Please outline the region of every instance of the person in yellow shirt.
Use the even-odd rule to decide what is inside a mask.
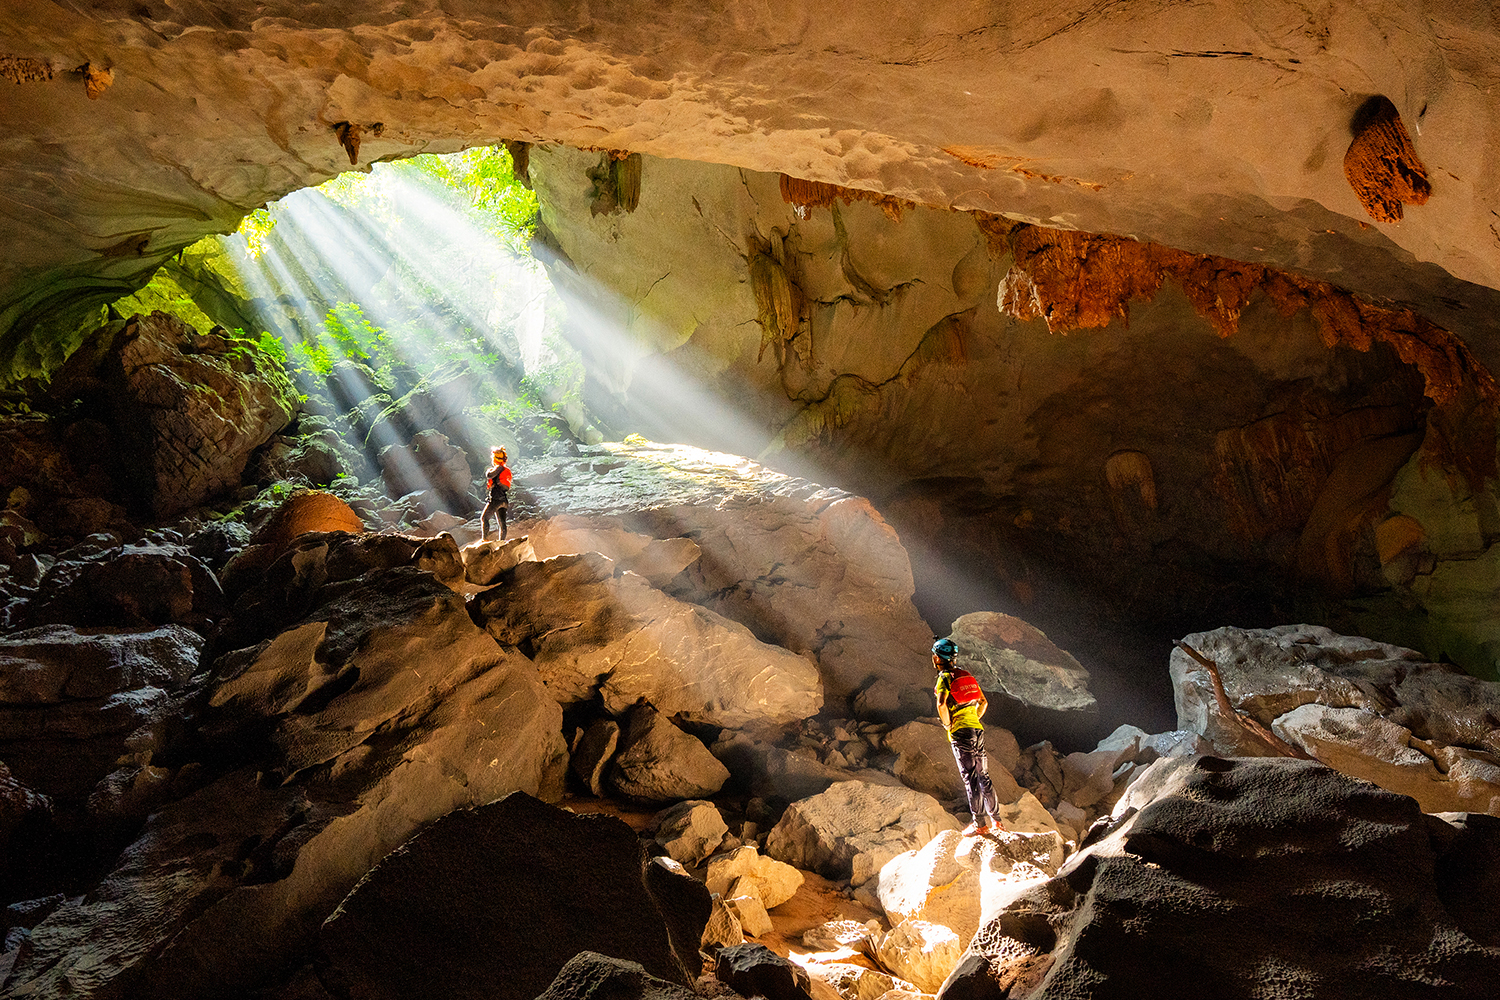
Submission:
[[[998,810],[996,798],[988,772],[982,717],[987,707],[987,700],[976,678],[970,673],[955,665],[958,648],[951,638],[940,638],[932,645],[932,661],[937,674],[934,690],[938,715],[947,732],[965,789],[973,820],[963,831],[964,837],[1002,832],[1004,828],[997,817]]]

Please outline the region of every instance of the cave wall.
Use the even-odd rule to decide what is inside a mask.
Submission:
[[[786,201],[780,177],[720,166],[643,158],[637,207],[599,210],[599,154],[542,146],[531,151],[531,178],[543,205],[542,253],[575,318],[572,335],[589,360],[591,403],[620,433],[639,432],[749,454],[871,496],[899,530],[927,587],[925,611],[936,623],[985,603],[1043,620],[1088,605],[1118,623],[1181,632],[1223,623],[1264,624],[1304,617],[1334,620],[1493,672],[1494,542],[1500,538],[1490,479],[1470,484],[1437,426],[1431,379],[1387,342],[1331,343],[1314,307],[1291,310],[1252,286],[1231,334],[1207,320],[1176,278],[1098,328],[1052,333],[1046,319],[1021,320],[1001,311],[996,298],[1016,259],[985,216],[851,200],[805,209]],[[1481,448],[1494,460],[1494,410],[1478,409]],[[775,310],[783,278],[796,316],[789,324]],[[1137,279],[1106,271],[1089,277],[1094,285]]]

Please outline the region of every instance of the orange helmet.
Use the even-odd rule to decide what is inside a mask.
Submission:
[[[504,461],[508,458],[506,450],[502,447],[496,447],[492,449],[492,458],[498,461]]]

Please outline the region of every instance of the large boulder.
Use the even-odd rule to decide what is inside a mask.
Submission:
[[[832,879],[848,879],[857,887],[876,875],[887,861],[899,854],[923,846],[944,829],[959,830],[960,824],[929,795],[906,788],[875,785],[860,781],[838,782],[820,794],[792,803],[767,837],[767,853],[773,858]]]
[[[911,918],[947,927],[958,936],[960,949],[966,948],[981,924],[981,915],[987,910],[989,916],[1000,910],[999,900],[1009,901],[1031,883],[1054,875],[1063,861],[1063,844],[1056,832],[1032,835],[1007,833],[999,838],[965,838],[955,831],[942,831],[922,848],[894,856],[880,870],[876,894],[892,928]]]
[[[700,798],[717,793],[729,778],[729,772],[698,739],[680,729],[650,705],[641,705],[632,712],[610,767],[608,784],[617,793],[629,799],[646,802],[664,802]]]
[[[956,664],[971,672],[1001,712],[1014,709],[1060,713],[1098,714],[1098,703],[1088,688],[1089,674],[1070,654],[1056,646],[1039,629],[1016,617],[996,612],[974,612],[955,619],[951,634],[960,649]]]
[[[701,549],[690,537],[658,538],[641,533],[628,531],[601,521],[569,515],[560,515],[544,521],[528,524],[527,532],[538,558],[545,559],[558,555],[598,552],[613,560],[619,571],[630,571],[643,577],[655,587],[665,587],[701,556]]]
[[[134,449],[132,465],[142,496],[157,517],[166,518],[238,487],[251,453],[289,423],[296,409],[291,384],[278,363],[251,342],[229,338],[220,330],[202,335],[167,313],[131,317],[100,366],[117,423]]]
[[[299,583],[304,616],[267,640],[217,656],[213,662],[201,753],[230,771],[153,812],[140,835],[93,892],[69,900],[33,930],[28,951],[18,958],[8,985],[24,995],[54,995],[66,985],[75,996],[168,995],[209,999],[275,979],[306,956],[314,932],[367,870],[418,830],[454,809],[486,803],[515,790],[553,799],[561,796],[566,757],[560,707],[548,697],[526,658],[504,651],[471,621],[461,598],[418,567],[365,570],[345,580]],[[363,551],[352,536],[324,536],[316,565],[336,576]],[[253,631],[277,627],[274,620],[261,620]]]
[[[520,563],[479,600],[487,629],[504,645],[530,648],[544,682],[561,704],[575,704],[599,695],[608,711],[618,715],[644,700],[665,714],[732,728],[758,722],[784,723],[814,715],[823,703],[818,670],[808,658],[758,640],[746,627],[702,607],[669,597],[633,573],[615,577],[613,561],[597,553],[553,557],[542,563]]]
[[[183,626],[175,625],[129,629],[113,627],[82,628],[53,624],[20,631],[0,639],[0,756],[22,780],[48,795],[63,800],[81,800],[123,758],[147,747],[146,732],[153,727],[169,725],[182,711],[190,679],[198,669],[203,637]]]
[[[910,602],[914,587],[909,560],[894,531],[865,499],[774,472],[744,458],[685,447],[639,442],[588,447],[578,459],[550,459],[537,464],[532,491],[541,507],[566,511],[596,532],[619,528],[662,540],[690,538],[702,553],[673,584],[673,592],[748,627],[760,639],[815,659],[828,701],[843,701],[881,678],[913,693],[907,718],[928,711],[920,696],[928,683],[930,630]]]
[[[590,1000],[606,996],[613,1000],[696,1000],[698,994],[682,985],[650,975],[640,963],[617,958],[590,951],[582,951],[569,960],[558,973],[556,978],[536,1000]]]
[[[698,881],[649,863],[633,831],[613,817],[570,814],[522,793],[444,816],[381,861],[343,901],[321,930],[322,974],[334,994],[378,1000],[428,996],[490,1000],[530,1000],[543,993],[576,954],[591,951],[637,963],[651,976],[688,988],[702,969],[697,946],[710,912],[709,894]]]
[[[1477,811],[1500,815],[1500,683],[1481,681],[1448,665],[1429,663],[1415,651],[1363,638],[1339,635],[1322,626],[1297,625],[1253,630],[1223,628],[1186,637],[1185,642],[1216,663],[1230,704],[1315,758],[1346,773],[1416,798],[1427,812]],[[1208,671],[1181,650],[1174,650],[1170,660],[1180,728],[1206,736],[1221,753],[1264,754],[1267,748],[1245,739],[1242,728],[1225,722],[1217,710]]]
[[[428,429],[413,435],[409,444],[386,446],[378,455],[382,478],[390,495],[397,498],[418,491],[434,490],[448,512],[469,514],[476,507],[476,501],[471,491],[473,479],[468,455],[438,430]]]
[[[40,582],[38,593],[22,612],[25,624],[36,626],[47,624],[136,627],[181,623],[206,631],[209,625],[224,613],[225,597],[219,582],[206,565],[181,545],[145,540],[127,545],[106,537],[97,544],[84,544],[62,553]]]
[[[1056,876],[1019,896],[979,930],[964,961],[943,989],[947,996],[997,996],[996,984],[1034,996],[1288,996],[1371,997],[1486,996],[1500,970],[1500,910],[1493,902],[1498,876],[1485,862],[1500,850],[1500,821],[1484,816],[1440,818],[1422,815],[1413,801],[1306,760],[1179,757],[1160,760],[1132,785],[1115,810],[1113,827],[1066,863]]]

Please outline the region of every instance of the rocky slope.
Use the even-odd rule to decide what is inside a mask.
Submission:
[[[795,998],[1065,995],[1087,982],[1138,983],[1142,949],[1192,950],[1195,977],[1277,997],[1315,981],[1326,995],[1423,996],[1426,982],[1481,983],[1500,963],[1488,876],[1500,832],[1500,688],[1381,645],[1310,628],[1187,637],[1216,663],[1228,694],[1208,705],[1202,676],[1175,663],[1180,728],[1161,734],[1123,726],[1090,750],[1018,745],[1007,720],[1089,708],[1088,671],[1023,621],[982,611],[964,617],[953,634],[991,692],[990,766],[1006,834],[961,839],[965,807],[945,735],[930,719],[927,627],[911,604],[912,574],[897,536],[865,500],[726,455],[636,440],[519,460],[513,538],[476,542],[477,521],[426,513],[423,493],[395,499],[341,485],[371,518],[411,529],[372,531],[333,493],[300,490],[236,533],[245,507],[195,508],[166,528],[97,533],[68,546],[66,521],[26,543],[9,574],[8,630],[0,646],[0,834],[6,891],[0,988],[11,997],[224,996],[285,1000],[410,995],[414,974],[454,996],[565,996],[605,981],[678,996],[777,995]],[[1297,920],[1209,948],[1182,942],[1207,897],[1237,921],[1310,880],[1334,888],[1297,902]],[[1244,738],[1255,721],[1315,761],[1218,757],[1286,751]],[[1305,925],[1322,915],[1354,930],[1329,953],[1308,947]],[[1246,879],[1245,855],[1295,854]],[[640,815],[636,828],[552,806]],[[1121,944],[1117,924],[1130,913],[1149,938]],[[22,580],[21,554],[41,573]]]

